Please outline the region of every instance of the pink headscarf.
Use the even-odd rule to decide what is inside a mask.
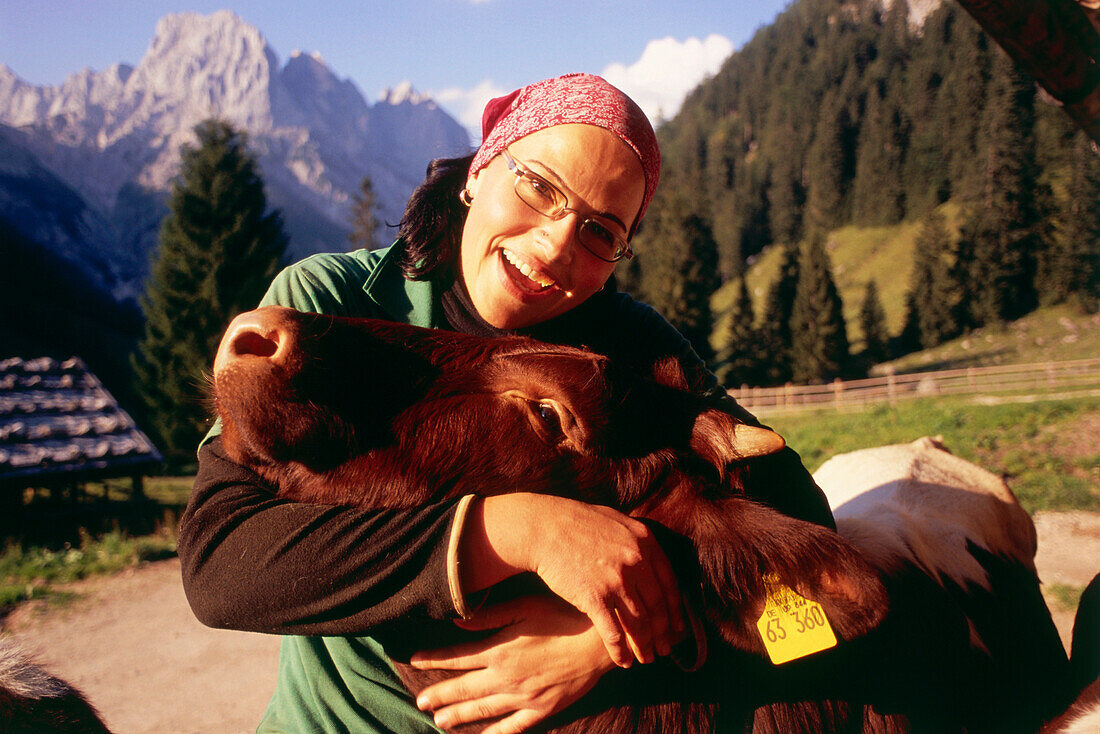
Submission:
[[[575,73],[537,82],[490,101],[484,110],[482,124],[483,141],[471,164],[470,175],[477,173],[514,141],[540,130],[562,124],[579,123],[594,125],[612,131],[635,152],[641,162],[645,179],[645,189],[643,201],[634,224],[641,220],[653,197],[659,178],[661,158],[656,137],[647,117],[633,100],[601,77],[582,73]]]

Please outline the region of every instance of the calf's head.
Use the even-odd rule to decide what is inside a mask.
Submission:
[[[720,411],[708,410],[686,391],[681,371],[670,365],[659,366],[655,379],[640,380],[595,353],[513,337],[489,339],[368,319],[345,319],[268,306],[239,316],[226,332],[215,362],[215,401],[228,453],[273,481],[285,495],[301,499],[373,506],[413,506],[431,498],[468,493],[492,494],[519,490],[558,493],[632,509],[678,472],[705,474],[717,483],[732,462],[782,449],[783,441],[773,432],[739,423]]]

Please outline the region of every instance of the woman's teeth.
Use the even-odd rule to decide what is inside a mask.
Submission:
[[[502,251],[505,259],[525,277],[535,283],[542,288],[549,288],[557,283],[553,280],[533,269],[528,263],[522,260],[514,253],[506,249]]]

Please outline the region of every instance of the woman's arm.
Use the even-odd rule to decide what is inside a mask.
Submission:
[[[278,498],[258,475],[228,459],[216,437],[201,449],[194,490],[182,518],[178,545],[185,591],[197,618],[211,626],[272,633],[340,635],[361,633],[381,623],[415,613],[437,619],[457,617],[448,591],[446,551],[456,502],[444,502],[408,510],[365,511],[353,508],[303,504]]]
[[[182,518],[178,545],[185,591],[197,618],[211,626],[283,634],[359,635],[382,623],[415,616],[449,620],[458,616],[450,590],[456,581],[464,593],[474,592],[523,571],[537,573],[557,593],[602,625],[601,634],[620,665],[666,653],[681,625],[678,592],[667,560],[646,526],[612,510],[557,497],[529,494],[500,495],[476,503],[457,541],[460,563],[456,569],[448,553],[458,501],[435,503],[407,510],[372,510],[301,503],[278,498],[259,476],[228,458],[216,437],[199,451],[200,467],[189,504]]]

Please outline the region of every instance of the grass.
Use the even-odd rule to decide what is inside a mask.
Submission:
[[[1028,513],[1043,510],[1079,510],[1100,511],[1100,398],[979,406],[958,398],[915,400],[892,407],[878,406],[859,412],[839,413],[825,410],[795,415],[766,416],[766,422],[783,435],[813,472],[831,455],[879,445],[910,442],[923,436],[941,435],[947,447],[955,454],[1007,478],[1010,486]]]
[[[151,561],[173,557],[176,552],[176,532],[173,524],[153,534],[133,537],[117,529],[97,537],[82,532],[80,542],[76,544],[65,543],[57,549],[39,546],[26,547],[10,542],[0,555],[0,610],[21,601],[40,598],[58,598],[56,586],[96,575],[113,573]]]
[[[886,316],[887,326],[891,333],[900,333],[905,315],[905,295],[908,288],[913,254],[921,225],[919,221],[879,227],[846,226],[830,232],[826,238],[827,251],[833,266],[833,277],[842,298],[850,343],[858,347],[862,338],[858,317],[868,281],[875,280]],[[768,291],[777,276],[783,247],[774,244],[753,259],[747,274],[748,288],[753,297],[755,315],[759,321],[762,317]],[[711,303],[714,313],[722,313],[728,308],[735,295],[732,283],[726,285],[714,294]],[[957,230],[962,214],[958,206],[950,202],[938,208],[950,230]]]
[[[144,493],[147,499],[134,513],[129,479],[89,483],[83,488],[86,496],[74,505],[61,505],[66,510],[93,510],[96,526],[106,522],[114,526],[104,530],[89,529],[93,523],[83,524],[53,540],[32,539],[8,540],[0,555],[0,612],[17,603],[32,599],[68,600],[72,594],[57,590],[60,585],[97,575],[114,573],[152,561],[174,557],[176,552],[177,519],[188,499],[193,477],[150,477],[145,480]],[[29,496],[24,511],[36,519],[49,522],[56,511],[46,498]],[[67,542],[64,538],[65,534],[72,536]]]
[[[1100,316],[1082,314],[1068,305],[1040,309],[1011,324],[983,328],[933,349],[905,356],[893,363],[899,373],[959,367],[1069,360],[1093,357],[1100,353]],[[830,232],[826,238],[827,248],[833,267],[833,277],[842,298],[849,341],[855,351],[862,349],[862,335],[858,317],[868,281],[875,280],[885,313],[888,331],[895,336],[901,332],[905,315],[905,296],[908,289],[914,250],[922,222],[903,222],[897,225],[878,227],[847,226]],[[777,275],[783,247],[774,244],[754,258],[747,273],[747,281],[757,319],[762,319],[768,292]],[[719,289],[712,298],[711,305],[715,315],[726,312],[736,294],[732,281]],[[963,219],[961,208],[949,201],[938,209],[951,233],[957,233]]]
[[[1100,315],[1084,314],[1067,304],[1040,309],[1014,322],[1002,325],[982,328],[931,349],[907,355],[891,362],[898,373],[1008,364],[1023,364],[1093,358],[1100,354]]]
[[[1076,610],[1085,587],[1054,583],[1044,586],[1044,595],[1048,600],[1051,605],[1061,610],[1070,611]]]

